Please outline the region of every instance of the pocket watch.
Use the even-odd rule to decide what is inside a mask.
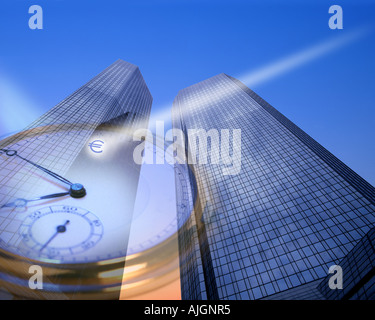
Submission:
[[[166,185],[165,177],[174,175],[175,166],[168,164],[142,167],[133,161],[133,149],[139,142],[132,141],[132,129],[106,123],[94,129],[89,125],[75,124],[53,125],[29,129],[0,141],[0,287],[16,297],[32,299],[118,299],[122,288],[128,297],[147,292],[174,280],[176,267],[178,269],[177,226],[173,183]],[[191,192],[186,173],[177,172],[177,190],[182,193],[176,209],[183,210],[187,218],[191,210]],[[30,267],[34,265],[40,266],[43,271],[43,290],[30,289]],[[154,146],[148,146],[157,157],[158,152]]]

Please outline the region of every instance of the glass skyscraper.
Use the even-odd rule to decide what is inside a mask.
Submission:
[[[185,196],[191,203],[187,208],[178,208],[181,290],[183,299],[337,299],[374,298],[374,231],[370,231],[375,224],[375,189],[367,182],[265,101],[239,81],[225,74],[220,74],[180,91],[174,101],[172,111],[173,127],[183,130],[186,138],[190,129],[241,130],[241,171],[236,175],[223,175],[222,170],[224,163],[191,164],[177,163],[175,172],[184,172],[189,178],[189,188]],[[333,265],[340,265],[343,269],[343,290],[328,288],[329,267]],[[190,142],[187,138],[185,142],[186,153]],[[209,152],[213,141],[207,140]],[[177,197],[183,196],[179,191]]]
[[[140,166],[133,162],[133,151],[138,142],[132,141],[132,132],[138,128],[147,127],[152,103],[152,97],[138,67],[122,60],[118,60],[111,65],[31,124],[21,132],[2,140],[0,146],[0,298],[3,290],[28,298],[87,298],[96,293],[95,298],[118,298],[120,292],[130,230],[140,171]],[[31,264],[39,263],[44,269],[44,290],[30,290],[29,285],[28,258]],[[103,281],[100,275],[110,273]],[[81,194],[74,192],[78,188]]]

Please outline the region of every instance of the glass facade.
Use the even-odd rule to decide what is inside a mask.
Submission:
[[[4,289],[23,298],[67,298],[80,298],[97,294],[96,298],[118,298],[122,281],[121,269],[127,256],[128,241],[141,166],[134,164],[133,151],[138,142],[133,142],[131,133],[136,129],[147,127],[152,103],[152,97],[138,67],[122,60],[118,60],[27,127],[23,131],[0,141],[0,248],[2,260],[0,264],[0,299]],[[51,271],[44,279],[44,291],[29,290],[27,261],[39,262]],[[74,196],[73,188],[81,185],[85,187],[83,197]],[[113,273],[104,280],[98,274],[104,273],[100,265],[104,265]],[[92,277],[88,286],[85,276]],[[99,261],[112,262],[104,264],[95,264]],[[19,266],[18,259],[26,263]]]
[[[236,79],[221,74],[179,91],[172,108],[173,126],[182,130],[187,138],[189,129],[241,130],[241,171],[235,175],[223,175],[224,162],[190,165],[195,177],[190,184],[191,202],[191,210],[179,211],[178,216],[182,299],[327,299],[317,287],[328,274],[329,267],[339,263],[355,246],[375,224],[375,189],[363,179],[325,149],[284,116]],[[188,169],[187,164],[175,164],[179,171]],[[208,150],[212,144],[208,138]]]
[[[118,60],[28,126],[21,133],[0,142],[0,148],[6,147],[20,140],[33,141],[24,144],[16,143],[17,151],[25,157],[33,159],[38,156],[38,164],[52,169],[60,175],[66,174],[76,158],[84,147],[87,146],[88,140],[98,127],[109,123],[130,126],[134,129],[147,125],[152,103],[152,97],[138,67],[122,60]],[[26,164],[22,162],[18,164],[8,162],[2,166],[0,173],[0,181],[2,185],[0,192],[0,203],[5,203],[21,192],[26,193],[31,191],[32,187],[39,183],[32,175],[23,175],[18,178],[22,181],[22,185],[18,184],[12,187],[10,182]],[[32,139],[36,134],[42,136],[52,136],[55,132],[58,137],[54,139]]]
[[[329,285],[329,281],[332,274],[328,276],[319,284],[318,288],[327,300],[347,300],[351,299],[356,300],[375,300],[375,228],[372,228],[358,243],[338,264],[342,269],[342,276],[343,286],[342,290],[330,290]]]

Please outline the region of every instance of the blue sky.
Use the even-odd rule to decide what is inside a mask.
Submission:
[[[179,90],[222,72],[239,78],[316,45],[335,40],[361,28],[370,30],[367,34],[347,44],[260,83],[254,83],[251,88],[372,184],[375,184],[374,156],[375,120],[375,80],[375,1],[338,1],[317,0],[313,1],[187,0],[114,1],[75,0],[2,0],[0,14],[0,135],[21,129],[67,96],[113,62],[119,58],[138,65],[154,98],[153,114],[169,107]],[[330,30],[328,26],[328,8],[335,3],[341,5],[344,12],[344,30]],[[44,30],[30,30],[28,26],[28,7],[35,4],[42,6],[44,13]]]

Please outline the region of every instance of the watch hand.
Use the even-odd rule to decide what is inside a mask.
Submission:
[[[19,155],[17,151],[16,150],[4,149],[0,149],[0,151],[5,152],[6,155],[10,157],[15,156],[34,166],[39,169],[55,178],[56,179],[70,186],[69,193],[69,195],[73,197],[74,198],[80,198],[85,196],[86,195],[86,191],[83,185],[78,183],[73,183],[71,182],[67,179],[55,173],[50,170],[39,165]]]
[[[10,157],[15,156],[25,161],[39,169],[55,178],[56,179],[70,186],[71,186],[74,184],[67,179],[55,173],[50,170],[43,167],[19,155],[16,150],[2,149],[0,149],[0,151],[6,152],[5,153],[6,155]]]
[[[43,196],[31,199],[25,199],[19,198],[17,199],[13,202],[8,203],[2,206],[1,207],[1,208],[6,207],[24,207],[29,202],[41,200],[48,199],[56,198],[65,196],[70,195],[70,192],[65,192],[63,193],[57,193]]]
[[[25,207],[28,202],[54,198],[61,197],[69,195],[74,198],[81,198],[85,196],[86,195],[86,191],[82,184],[76,183],[74,183],[76,184],[72,184],[68,192],[58,193],[43,196],[31,199],[25,199],[21,198],[17,199],[13,202],[4,205],[0,207],[0,209],[6,207]]]
[[[60,233],[64,233],[66,230],[66,225],[70,223],[70,222],[71,221],[67,220],[64,225],[60,225],[56,227],[56,231],[42,247],[39,251],[39,254],[56,236]]]

